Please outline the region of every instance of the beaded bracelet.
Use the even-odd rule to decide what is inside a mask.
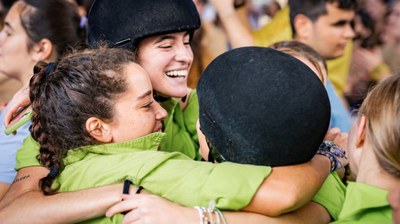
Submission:
[[[331,163],[331,167],[330,171],[332,172],[337,170],[343,167],[343,166],[339,158],[347,158],[344,150],[342,149],[337,145],[331,141],[324,141],[320,146],[317,152],[317,154],[323,155],[329,158],[329,159]]]

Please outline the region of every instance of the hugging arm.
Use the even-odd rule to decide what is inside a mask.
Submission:
[[[122,184],[118,184],[79,191],[64,193],[59,193],[54,195],[48,196],[43,195],[38,186],[39,180],[43,177],[47,175],[49,171],[46,168],[37,166],[24,168],[19,171],[15,179],[8,192],[0,202],[0,220],[5,223],[73,223],[92,218],[104,215],[105,211],[111,206],[121,200],[122,190]]]
[[[310,201],[318,191],[328,175],[330,168],[330,163],[328,158],[317,154],[312,160],[306,163],[297,165],[277,167],[273,167],[271,174],[266,178],[248,206],[247,206],[241,210],[246,211],[253,212],[270,216],[278,216],[285,213],[293,211],[301,207]]]
[[[123,196],[124,200],[110,208],[106,213],[109,217],[121,212],[128,211],[123,220],[123,224],[134,223],[138,224],[142,223],[153,224],[167,224],[172,223],[176,224],[199,223],[200,216],[197,210],[193,208],[184,207],[157,196],[140,194],[141,195],[131,195]],[[249,223],[258,224],[269,223],[274,224],[285,223],[295,223],[299,224],[304,223],[311,224],[328,223],[330,220],[330,216],[323,207],[316,203],[310,202],[303,207],[291,213],[276,217],[269,217],[259,214],[244,212],[223,212],[223,215],[228,223],[233,224],[238,223]],[[215,215],[212,220],[216,220]]]

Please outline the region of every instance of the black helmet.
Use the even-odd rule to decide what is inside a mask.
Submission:
[[[287,54],[269,48],[253,47],[232,49],[216,58],[205,70],[201,77],[197,88],[200,110],[200,119],[201,129],[207,137],[213,157],[217,160],[260,165],[276,166],[298,164],[310,160],[315,154],[323,140],[328,128],[330,120],[330,104],[327,93],[321,81],[314,72],[299,60]]]
[[[200,27],[200,18],[195,5],[192,0],[95,0],[90,10],[88,17],[88,42],[90,46],[96,46],[99,41],[104,41],[111,45],[129,49],[136,47],[137,43],[144,38],[155,35],[185,31],[193,32]]]

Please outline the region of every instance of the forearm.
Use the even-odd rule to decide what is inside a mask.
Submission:
[[[228,3],[224,2],[220,0],[212,0],[211,3],[215,8],[217,12],[230,42],[233,48],[248,46],[253,46],[254,42],[252,35],[249,29],[242,22],[238,13],[235,9],[232,2],[228,1]]]
[[[330,223],[330,217],[327,211],[320,205],[314,202],[310,202],[301,208],[293,212],[276,217],[270,217],[254,213],[234,212],[223,212],[227,223],[232,224],[252,223],[253,224],[295,224],[315,224]]]
[[[324,156],[316,155],[312,160],[306,163],[292,166],[274,167],[271,174],[266,179],[259,189],[249,205],[242,210],[249,211],[271,216],[276,216],[293,211],[301,207],[311,200],[318,191],[329,173],[330,167],[330,160]]]
[[[122,188],[122,184],[119,184],[84,190],[79,192],[61,193],[50,196],[44,196],[39,188],[38,183],[41,178],[47,175],[48,171],[45,167],[29,167],[20,170],[9,190],[0,203],[0,219],[6,223],[46,223],[47,220],[50,223],[58,223],[75,222],[99,216],[104,215],[106,210],[114,204],[121,200]]]
[[[44,196],[40,191],[33,191],[25,193],[0,211],[0,219],[6,223],[73,223],[104,215],[108,208],[121,200],[122,188],[122,184],[117,184],[103,187],[84,190],[77,192],[60,193],[52,196]]]

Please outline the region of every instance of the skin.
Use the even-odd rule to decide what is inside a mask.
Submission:
[[[348,42],[351,41],[355,34],[351,26],[351,23],[354,18],[355,14],[353,10],[345,10],[337,8],[337,3],[327,3],[326,5],[327,13],[317,18],[314,22],[302,15],[300,15],[295,18],[295,26],[297,31],[298,29],[297,36],[294,38],[310,46],[326,59],[333,59],[342,56],[344,53],[345,48]],[[296,25],[300,27],[297,29]]]
[[[128,91],[116,100],[114,107],[114,118],[110,121],[104,121],[96,117],[89,118],[86,123],[86,129],[93,137],[104,143],[112,143],[123,142],[139,138],[154,132],[162,132],[162,120],[167,116],[167,112],[153,99],[152,88],[149,78],[145,70],[135,63],[131,63],[125,67],[126,78],[128,85]]]
[[[384,3],[384,0],[366,0],[365,3],[365,8],[367,11],[375,21],[381,21],[385,16],[388,7],[386,3]]]
[[[138,62],[149,74],[153,87],[157,93],[163,96],[181,98],[188,94],[187,81],[189,70],[193,60],[193,53],[190,46],[190,35],[186,32],[180,32],[178,33],[166,34],[147,38],[139,43],[139,53]]]
[[[388,196],[388,200],[391,205],[393,209],[393,218],[394,224],[400,224],[400,189],[396,189],[392,191],[391,191],[389,195]]]
[[[29,40],[26,32],[22,26],[21,22],[20,15],[22,11],[22,4],[17,4],[11,8],[5,19],[5,23],[4,27],[0,33],[0,72],[10,77],[18,80],[24,84],[28,83],[32,69],[38,61],[35,54],[33,50],[28,50],[27,44]]]
[[[384,35],[392,41],[396,43],[400,41],[400,2],[398,1],[393,5],[392,10],[392,11],[388,17],[387,22],[387,23]]]

